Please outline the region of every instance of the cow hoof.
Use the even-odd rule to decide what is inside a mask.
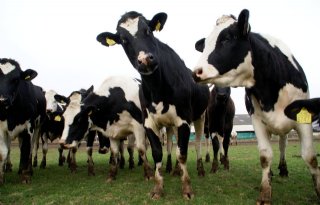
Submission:
[[[156,185],[153,190],[150,194],[152,199],[156,200],[160,199],[163,195],[163,188],[162,186],[158,186]]]
[[[5,180],[4,181],[4,177],[0,177],[0,186],[3,185]]]
[[[35,160],[33,163],[33,167],[37,167],[38,166],[38,162]]]
[[[106,183],[110,183],[116,179],[113,177],[108,177],[106,181],[108,182]]]
[[[207,154],[206,153],[205,162],[210,162],[210,156],[211,155]]]
[[[216,173],[218,169],[219,164],[217,160],[214,160],[212,163],[212,167],[210,172],[212,173]]]
[[[184,199],[189,200],[194,198],[194,193],[192,191],[190,184],[189,184],[183,187],[183,195]]]
[[[7,172],[12,172],[12,164],[10,163],[6,163],[4,168],[4,172],[9,173]]]
[[[152,199],[154,200],[158,200],[162,197],[161,196],[160,194],[152,193],[150,194]]]
[[[22,171],[21,178],[21,183],[24,184],[30,184],[31,182],[31,176],[29,171]]]
[[[46,161],[42,161],[40,165],[41,170],[42,169],[45,169],[46,167]]]
[[[194,194],[192,193],[184,193],[183,196],[184,199],[189,200],[193,199],[194,198]]]
[[[203,166],[202,159],[198,159],[197,162],[197,164],[198,176],[203,177],[205,176],[205,171]]]

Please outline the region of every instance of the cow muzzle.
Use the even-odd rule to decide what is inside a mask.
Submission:
[[[148,53],[140,52],[137,59],[138,71],[140,74],[145,75],[149,75],[153,73],[158,67],[158,63],[156,59],[152,53]]]
[[[6,107],[11,105],[11,101],[10,98],[3,95],[0,95],[0,105],[1,105]]]

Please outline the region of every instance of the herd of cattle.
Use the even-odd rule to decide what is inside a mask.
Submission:
[[[309,99],[308,85],[306,77],[301,67],[288,48],[280,41],[270,36],[251,32],[249,21],[249,11],[244,9],[237,18],[231,15],[225,15],[218,19],[215,26],[209,36],[196,42],[195,47],[202,54],[194,70],[190,71],[175,51],[154,36],[153,32],[162,30],[167,18],[166,13],[158,13],[150,21],[138,12],[126,12],[117,23],[116,33],[104,32],[98,35],[97,39],[101,44],[109,47],[118,44],[122,46],[133,67],[140,73],[141,80],[117,76],[107,78],[97,90],[90,88],[72,92],[68,98],[51,91],[43,91],[41,87],[32,84],[31,80],[37,76],[37,72],[30,69],[23,71],[16,60],[0,58],[0,185],[4,183],[4,172],[11,171],[10,146],[12,139],[19,139],[20,155],[19,174],[23,183],[29,183],[32,175],[32,154],[34,150],[33,166],[37,166],[37,152],[40,138],[43,144],[43,158],[39,167],[45,168],[48,140],[59,139],[60,165],[64,162],[63,149],[69,149],[68,162],[72,171],[76,168],[76,151],[81,140],[87,138],[88,164],[89,174],[94,174],[92,158],[92,146],[95,135],[99,136],[99,152],[104,153],[110,147],[111,153],[108,180],[114,180],[118,169],[122,162],[123,140],[128,140],[128,150],[131,157],[134,147],[137,147],[144,169],[144,178],[149,179],[154,178],[155,185],[150,196],[155,199],[162,197],[164,190],[164,182],[161,170],[163,154],[162,141],[162,132],[165,127],[168,138],[168,162],[166,170],[171,172],[171,137],[173,133],[177,138],[176,159],[182,182],[182,195],[189,200],[194,195],[186,166],[191,123],[195,128],[196,137],[197,169],[199,176],[205,176],[200,149],[200,138],[204,135],[212,140],[214,155],[211,172],[216,172],[218,164],[218,150],[223,147],[224,153],[220,159],[226,169],[229,169],[228,149],[235,110],[234,104],[230,96],[231,87],[245,87],[245,100],[247,110],[251,117],[257,139],[262,173],[260,192],[257,204],[271,203],[271,165],[273,154],[270,139],[271,134],[279,135],[280,158],[279,167],[281,176],[288,175],[285,156],[285,151],[287,140],[286,135],[292,128],[297,131],[301,140],[301,154],[311,173],[317,195],[320,200],[320,172],[312,140],[312,132],[311,121],[316,119],[320,110],[320,99]],[[155,165],[151,166],[146,157],[146,138],[151,145],[152,155]],[[207,84],[215,84],[211,90]],[[130,167],[134,164],[131,158]]]

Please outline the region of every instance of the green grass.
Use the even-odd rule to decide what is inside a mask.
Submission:
[[[194,145],[189,145],[188,168],[195,197],[189,201],[184,200],[181,193],[181,185],[180,178],[165,174],[165,194],[163,198],[157,201],[150,199],[149,192],[153,187],[153,181],[144,181],[142,167],[136,166],[133,170],[129,170],[127,161],[124,169],[119,171],[116,180],[110,183],[106,182],[109,154],[105,155],[98,154],[95,147],[94,155],[95,169],[96,176],[87,176],[86,154],[84,146],[77,152],[78,172],[72,175],[67,167],[59,167],[57,160],[58,154],[56,148],[51,148],[48,153],[47,169],[43,170],[35,167],[31,185],[21,184],[17,172],[19,153],[17,146],[12,149],[13,173],[5,173],[5,184],[0,187],[0,204],[97,204],[166,204],[170,205],[181,204],[254,204],[258,196],[261,174],[258,152],[256,144],[248,145],[231,146],[229,154],[230,164],[230,171],[224,171],[221,166],[216,174],[209,173],[212,163],[205,163],[206,176],[203,178],[197,177]],[[279,155],[278,144],[273,144],[274,156],[272,169],[274,173],[272,180],[273,195],[272,193],[273,204],[318,204],[318,200],[313,187],[310,173],[300,156],[300,144],[295,142],[289,142],[287,152],[287,163],[289,171],[289,178],[279,178],[277,168]],[[318,142],[314,145],[319,152],[320,146]],[[149,150],[149,160],[153,163]],[[39,159],[43,155],[39,152]]]

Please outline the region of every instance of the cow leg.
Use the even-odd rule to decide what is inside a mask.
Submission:
[[[194,194],[191,187],[191,182],[187,169],[187,157],[188,147],[190,132],[190,128],[188,124],[182,124],[178,129],[178,139],[176,152],[178,161],[182,171],[181,182],[182,180],[182,193],[184,198],[187,199],[192,199],[194,195]]]
[[[153,178],[153,171],[147,159],[146,152],[146,135],[144,127],[141,126],[137,124],[135,128],[134,129],[134,134],[136,142],[136,146],[138,150],[139,156],[143,162],[144,174],[144,178],[147,180],[151,180],[149,179]]]
[[[128,138],[128,143],[127,150],[129,154],[129,169],[133,169],[135,165],[134,162],[134,147],[135,139],[134,135],[129,135]]]
[[[271,186],[271,175],[270,170],[272,162],[273,154],[272,147],[270,141],[270,135],[266,130],[265,126],[264,125],[261,121],[256,119],[255,120],[254,116],[252,121],[257,139],[259,152],[260,156],[260,161],[262,169],[262,178],[260,188],[260,194],[258,199],[257,200],[257,204],[271,204],[272,187]]]
[[[224,168],[225,170],[229,170],[229,165],[228,150],[230,143],[230,134],[226,133],[224,137],[223,142],[224,158],[223,162]]]
[[[31,183],[31,177],[33,172],[32,167],[32,141],[31,134],[29,134],[27,130],[25,130],[19,135],[20,153],[20,159],[19,170],[18,172],[21,178],[21,182],[27,184],[27,183]]]
[[[120,141],[110,138],[111,151],[112,157],[110,157],[110,166],[109,173],[107,178],[107,182],[110,182],[116,179],[117,172],[118,170],[119,152]]]
[[[43,135],[42,144],[42,151],[43,155],[42,160],[40,166],[40,168],[44,169],[45,167],[46,169],[46,157],[48,150],[48,139],[46,134],[44,137]]]
[[[160,199],[163,195],[163,191],[164,187],[163,184],[162,165],[162,159],[163,155],[162,146],[159,135],[161,133],[158,133],[158,135],[151,129],[150,128],[146,128],[146,133],[147,135],[151,146],[153,159],[155,164],[155,175],[154,173],[155,179],[155,185],[153,189],[150,194],[153,199]]]
[[[119,149],[120,154],[119,157],[119,161],[120,159],[119,165],[120,169],[124,169],[125,164],[124,151],[124,140],[120,140]]]
[[[34,150],[34,152],[33,167],[37,167],[38,165],[38,156],[37,158],[38,154],[39,144],[39,138],[37,138],[37,140],[35,136],[35,143],[34,146],[35,144],[34,148],[33,152]]]
[[[206,135],[205,139],[206,151],[205,163],[206,162],[210,162],[210,153],[209,149],[210,143],[209,139]]]
[[[318,163],[316,153],[312,143],[313,143],[313,139],[312,128],[311,124],[298,124],[297,129],[301,142],[301,152],[303,160],[305,161],[309,169],[312,176],[313,181],[315,190],[318,197],[319,200],[320,198],[320,170],[318,166]]]
[[[93,150],[93,145],[96,133],[96,131],[91,131],[88,133],[87,140],[87,151],[88,161],[87,159],[88,167],[88,176],[93,176],[95,175],[94,170],[94,164],[92,156]]]
[[[93,148],[92,147],[88,147],[87,145],[87,149],[88,161],[87,159],[88,167],[88,176],[95,176],[94,168],[94,164],[92,156],[93,150]]]
[[[279,175],[282,177],[288,177],[288,172],[285,156],[285,151],[287,143],[287,136],[285,135],[281,136],[280,135],[279,142],[280,158],[279,164],[278,166],[279,172],[280,170]]]
[[[5,162],[4,167],[4,172],[12,172],[12,166],[10,154],[11,150],[11,140],[8,138],[7,138],[5,143],[7,144],[7,157],[5,161],[3,162]],[[2,167],[1,165],[0,168]]]
[[[108,138],[104,136],[99,132],[96,134],[98,134],[99,146],[99,148],[98,153],[103,154],[105,154],[109,152],[110,144],[110,142],[109,138]]]
[[[0,139],[0,184],[1,186],[4,182],[4,177],[5,163],[7,159],[8,153],[9,152],[8,143],[7,143],[9,139],[8,138],[8,137],[2,135],[2,133],[0,133],[1,134]]]
[[[73,147],[75,148],[71,148],[69,151],[69,154],[68,154],[70,162],[69,160],[69,167],[71,171],[71,173],[75,173],[77,170],[76,171],[77,167],[76,158],[77,147]]]
[[[63,154],[63,148],[60,146],[58,149],[59,155],[58,164],[59,166],[63,166],[63,165],[66,160],[65,156]]]
[[[216,173],[216,170],[217,172],[219,166],[218,159],[219,146],[219,142],[218,138],[216,134],[212,133],[211,140],[212,138],[212,145],[214,157],[212,164],[212,167],[210,172],[212,173]]]
[[[195,142],[195,146],[197,157],[197,164],[198,176],[205,176],[205,172],[202,161],[201,148],[201,137],[203,136],[204,132],[204,122],[205,120],[204,115],[205,117],[204,113],[199,120],[194,121],[195,133],[196,137]]]
[[[173,143],[172,138],[174,133],[173,132],[173,128],[169,128],[165,130],[167,130],[167,156],[166,169],[166,173],[171,173],[172,169],[172,154],[171,156]]]

